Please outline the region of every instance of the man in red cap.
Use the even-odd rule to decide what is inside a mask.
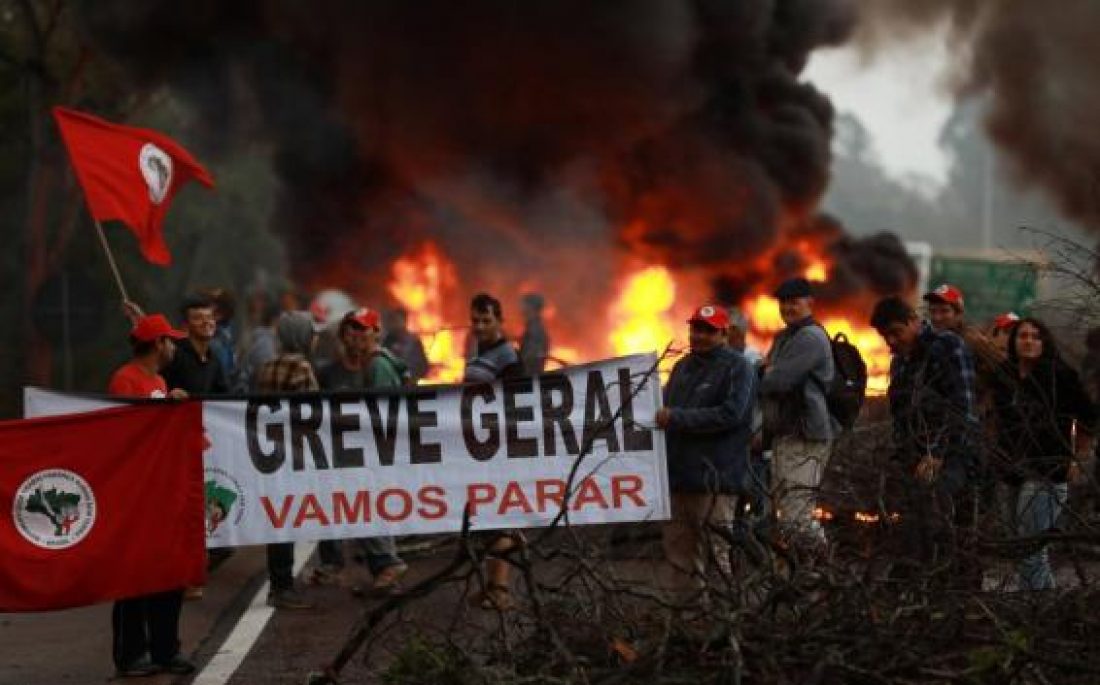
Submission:
[[[688,321],[690,352],[675,364],[664,390],[664,406],[656,415],[656,425],[667,432],[668,468],[672,503],[672,519],[663,527],[662,536],[666,560],[676,573],[673,586],[703,586],[707,560],[727,558],[720,540],[708,540],[708,526],[729,527],[732,513],[731,497],[743,488],[748,463],[755,381],[753,369],[740,353],[725,344],[730,321],[726,307],[708,304],[698,308]]]
[[[959,336],[973,357],[975,376],[974,382],[975,402],[974,410],[979,426],[979,439],[971,444],[980,474],[976,486],[982,492],[976,497],[988,507],[996,511],[992,498],[993,477],[1004,465],[996,463],[995,450],[987,450],[986,445],[996,445],[996,433],[993,418],[994,399],[991,394],[994,382],[1007,356],[1007,334],[1003,347],[977,327],[969,325],[965,320],[965,303],[963,293],[957,287],[944,283],[922,297],[927,304],[929,322],[937,333],[950,332]]]
[[[180,654],[178,629],[183,593],[181,589],[124,599],[115,602],[112,612],[113,658],[119,677],[140,677],[162,672],[184,675],[194,671],[194,665]],[[136,316],[130,335],[133,357],[112,375],[108,388],[109,394],[128,397],[185,399],[187,395],[183,389],[169,389],[160,371],[170,363],[176,351],[176,341],[186,338],[186,334],[173,328],[162,314]]]
[[[402,387],[409,374],[404,362],[381,346],[381,318],[379,312],[369,308],[360,308],[349,312],[341,318],[337,331],[340,347],[337,358],[319,370],[318,379],[321,390],[336,392]],[[372,594],[380,595],[395,591],[399,579],[407,570],[407,565],[397,554],[395,539],[391,536],[355,539],[357,551],[364,559],[373,577]],[[318,550],[321,563],[312,573],[312,582],[323,583],[335,581],[345,564],[341,541],[320,541]],[[353,586],[353,593],[359,594],[359,586]]]
[[[829,336],[813,315],[814,300],[811,284],[804,278],[793,278],[782,283],[774,293],[786,326],[774,339],[765,361],[765,371],[760,383],[760,401],[763,418],[764,448],[772,450],[773,487],[780,530],[785,538],[811,554],[822,552],[826,542],[825,531],[813,516],[818,490],[826,470],[837,426],[828,409],[827,390],[833,381],[835,368]]]

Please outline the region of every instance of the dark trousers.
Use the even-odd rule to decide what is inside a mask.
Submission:
[[[293,574],[294,552],[294,543],[278,543],[276,544],[268,544],[266,548],[270,586],[272,592],[277,592],[292,589],[294,580]]]
[[[115,602],[112,613],[113,645],[113,659],[117,668],[125,668],[148,652],[155,663],[168,663],[179,651],[178,625],[181,611],[183,590],[174,590],[131,598]]]
[[[900,540],[900,558],[914,569],[919,568],[923,573],[934,572],[937,578],[929,578],[940,585],[956,589],[977,590],[981,588],[982,566],[976,542],[975,526],[980,498],[979,486],[960,471],[945,470],[935,484],[929,485],[914,481],[907,483],[900,505],[901,524],[896,532]]]

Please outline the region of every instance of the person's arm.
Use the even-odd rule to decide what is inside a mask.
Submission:
[[[721,404],[709,407],[689,408],[669,408],[667,430],[689,433],[712,433],[728,431],[750,423],[752,403],[756,385],[755,376],[750,365],[741,358],[731,365],[727,373],[725,398]]]
[[[827,347],[822,346],[814,328],[807,326],[796,332],[767,366],[759,387],[761,395],[779,395],[788,393],[802,386],[808,380],[813,369],[818,366],[829,351]]]

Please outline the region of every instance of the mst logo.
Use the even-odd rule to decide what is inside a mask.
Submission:
[[[23,482],[16,492],[12,514],[16,528],[25,539],[39,547],[50,549],[64,549],[75,545],[85,538],[94,525],[96,517],[96,504],[93,492],[87,482],[74,472],[62,469],[50,469],[35,473]]]
[[[204,489],[206,520],[206,531],[207,537],[217,536],[220,526],[230,519],[234,525],[239,524],[244,512],[244,493],[239,483],[233,476],[223,469],[215,467],[205,468]]]
[[[150,199],[153,203],[158,205],[162,203],[168,192],[172,181],[173,166],[171,157],[160,148],[152,143],[146,143],[139,152],[139,166],[149,190]]]

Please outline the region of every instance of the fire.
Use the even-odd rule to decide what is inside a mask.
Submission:
[[[424,380],[432,382],[455,382],[463,379],[464,359],[455,328],[446,326],[444,316],[444,298],[456,282],[454,265],[441,254],[434,244],[429,242],[395,261],[392,268],[393,278],[388,286],[391,295],[408,311],[408,330],[421,335],[430,365],[429,376]]]
[[[611,307],[609,316],[612,322],[612,331],[610,335],[611,348],[616,355],[655,351],[660,352],[681,333],[682,326],[677,326],[671,311],[675,303],[677,288],[672,276],[666,268],[656,266],[643,269],[627,278],[618,299]]]
[[[663,351],[670,341],[675,341],[674,347],[682,347],[686,330],[680,310],[702,302],[678,302],[676,298],[691,299],[682,291],[691,283],[661,266],[644,266],[626,274],[618,289],[620,294],[607,308],[610,333],[606,339],[578,341],[575,337],[566,339],[567,345],[555,343],[550,353],[548,369],[578,363],[604,356]],[[409,329],[422,336],[431,366],[426,382],[453,382],[461,380],[465,363],[463,325],[456,326],[446,318],[446,308],[458,296],[456,268],[434,243],[426,242],[393,262],[389,292],[409,313]],[[829,313],[824,316],[822,324],[831,336],[842,333],[859,349],[868,367],[868,394],[883,394],[888,386],[890,352],[876,331],[848,316]],[[785,327],[776,300],[767,292],[759,292],[746,298],[740,306],[750,323],[746,341],[762,353],[769,348],[774,336]],[[808,246],[799,243],[805,262],[804,275],[811,280],[823,278],[828,274],[828,263]],[[557,339],[554,317],[550,316],[547,321],[552,341]],[[666,372],[674,359],[670,357],[661,367]]]

